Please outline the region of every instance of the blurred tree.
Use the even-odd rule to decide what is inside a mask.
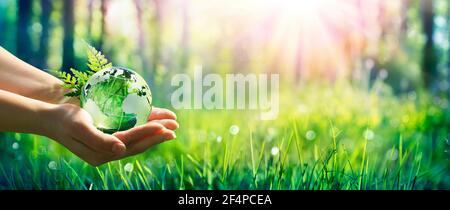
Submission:
[[[75,25],[74,18],[74,1],[76,0],[66,0],[64,1],[63,10],[63,26],[64,30],[63,47],[63,63],[62,67],[63,71],[69,71],[71,67],[74,67],[75,56],[74,53],[74,23]]]
[[[294,74],[294,80],[297,84],[301,81],[302,77],[303,66],[302,53],[301,46],[297,46],[296,49],[295,59]]]
[[[183,72],[187,67],[188,63],[189,49],[189,35],[190,23],[188,5],[189,7],[189,0],[185,0],[183,1],[182,2],[182,23],[181,44],[181,51],[182,49],[181,55],[180,68]]]
[[[151,68],[147,71],[149,75],[151,75],[155,73],[158,66],[158,62],[160,61],[161,36],[161,32],[162,22],[161,18],[162,16],[162,1],[158,0],[154,0],[152,1],[154,8],[154,14],[150,22],[151,33],[152,55],[152,64]],[[146,77],[146,79],[149,80],[149,85],[153,85],[154,80],[153,76]]]
[[[447,2],[447,26],[448,40],[448,44],[447,63],[447,85],[450,85],[450,2]],[[450,90],[448,87],[447,92],[448,98],[450,98]],[[450,128],[450,125],[449,126]]]
[[[109,1],[110,0],[101,0],[101,9],[100,7],[101,13],[101,33],[97,40],[96,48],[104,52],[104,39],[106,32],[106,17],[108,9]]]
[[[433,91],[435,84],[435,80],[437,76],[437,61],[436,52],[433,40],[434,30],[434,11],[433,6],[434,8],[433,0],[421,0],[422,16],[422,27],[426,38],[426,42],[423,50],[422,67],[424,78],[424,80],[426,87]]]
[[[52,1],[50,0],[41,0],[40,3],[42,11],[41,13],[40,20],[42,28],[42,30],[39,41],[39,45],[38,56],[40,59],[38,60],[37,67],[43,69],[47,68],[48,49],[49,45],[49,40],[50,22],[50,18],[52,10]]]
[[[19,0],[18,3],[18,14],[17,12],[18,17],[17,38],[17,56],[23,60],[30,63],[33,56],[32,49],[31,28],[32,6],[32,0]]]
[[[145,32],[143,28],[143,12],[144,8],[143,1],[141,0],[135,0],[134,3],[135,3],[136,11],[137,24],[138,34],[138,52],[141,62],[141,67],[143,71],[144,72],[148,72],[150,67],[147,56],[146,55],[146,51],[147,47],[145,47],[147,43],[146,44],[145,37],[146,37]]]
[[[402,0],[401,13],[401,26],[399,40],[402,45],[405,46],[405,41],[407,40],[408,22],[408,11],[411,5],[411,1],[409,0]]]
[[[94,0],[88,0],[88,12],[87,29],[87,33],[89,37],[89,39],[92,39],[93,35],[92,37],[92,29],[93,15],[93,11],[94,7],[93,6]]]
[[[450,82],[450,2],[447,2],[447,27],[448,39],[448,43],[447,48],[448,46],[447,63],[449,79],[449,84]]]

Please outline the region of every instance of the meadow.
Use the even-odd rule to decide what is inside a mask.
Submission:
[[[268,189],[277,190],[318,189],[322,190],[337,189],[353,190],[382,189],[408,190],[415,189],[450,189],[450,178],[447,134],[449,129],[444,125],[448,114],[442,111],[442,106],[448,106],[444,101],[433,100],[424,92],[412,92],[396,97],[380,78],[365,88],[343,82],[332,86],[315,83],[299,86],[296,94],[282,88],[280,117],[274,121],[260,121],[257,113],[238,111],[177,110],[180,128],[177,132],[177,139],[160,145],[143,154],[103,165],[97,168],[89,166],[61,146],[46,138],[33,135],[8,133],[2,134],[0,144],[0,189],[85,189],[89,190],[104,189]]]

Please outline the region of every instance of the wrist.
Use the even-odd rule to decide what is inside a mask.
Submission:
[[[63,87],[63,83],[62,82],[58,80],[50,84],[45,84],[45,88],[44,86],[40,92],[42,93],[42,98],[44,98],[40,100],[50,103],[55,104],[59,104],[68,103],[68,102],[71,98],[65,96],[65,94],[71,91]]]
[[[64,95],[72,91],[71,90],[63,87],[63,82],[56,78],[49,75],[45,75],[48,76],[47,80],[36,82],[35,88],[33,92],[29,92],[25,94],[21,94],[21,95],[45,102],[53,104],[63,104],[67,103],[79,106],[79,98],[68,97]]]
[[[35,120],[36,124],[34,133],[45,136],[49,137],[53,137],[52,133],[59,128],[55,128],[55,126],[58,125],[58,120],[55,116],[55,111],[59,105],[51,104],[52,103],[40,102],[39,100],[38,104],[34,110],[34,115],[36,116]]]

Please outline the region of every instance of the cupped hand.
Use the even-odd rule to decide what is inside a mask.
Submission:
[[[176,137],[174,131],[178,126],[175,114],[169,110],[157,108],[153,109],[148,121],[145,125],[138,126],[129,130],[115,133],[113,135],[105,134],[94,127],[91,116],[86,111],[75,105],[69,104],[61,104],[53,107],[45,111],[43,115],[44,122],[42,123],[44,127],[42,134],[57,141],[83,160],[92,165],[97,166],[107,162],[123,158],[140,153],[157,144]]]
[[[179,125],[176,120],[176,115],[171,111],[166,109],[154,107],[150,115],[146,124],[132,128],[128,130],[114,133],[113,135],[120,139],[127,147],[127,151],[125,152],[125,156],[129,156],[137,154],[143,152],[149,148],[155,145],[163,142],[169,140],[176,138],[175,130],[179,127]]]

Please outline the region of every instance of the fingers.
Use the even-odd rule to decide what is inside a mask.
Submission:
[[[178,122],[172,119],[165,119],[161,120],[153,120],[150,122],[158,123],[162,125],[166,128],[171,130],[175,130],[179,128],[179,126]]]
[[[113,154],[118,155],[123,154],[126,150],[126,145],[115,136],[106,134],[100,131],[93,126],[87,123],[74,123],[72,133],[72,137],[76,139],[92,149],[99,152],[103,152],[109,154]]]
[[[162,132],[158,133],[159,134],[149,136],[145,138],[135,142],[127,147],[127,152],[126,150],[125,156],[131,156],[145,151],[149,148],[155,145],[163,142],[169,140],[176,138],[175,132],[171,130],[167,129],[163,129]]]
[[[137,141],[146,137],[147,136],[153,135],[156,133],[161,132],[164,128],[165,127],[161,124],[152,122],[150,122],[143,125],[124,131],[114,133],[113,136],[115,136],[120,139],[123,143],[127,144],[127,145],[135,141]]]
[[[153,108],[148,120],[150,121],[154,120],[169,119],[176,120],[177,118],[175,113],[167,109],[154,107]]]
[[[88,163],[93,166],[97,166],[106,162],[113,159],[111,158],[115,157],[111,155],[105,156],[104,154],[100,154],[77,140],[72,138],[68,138],[59,142],[73,153]]]
[[[90,132],[83,132],[79,132],[79,138],[66,137],[65,140],[59,142],[76,155],[93,166],[97,166],[110,161],[134,155],[145,151],[151,147],[162,142],[176,138],[175,132],[166,128],[161,124],[172,124],[171,120],[166,122],[158,123],[152,122],[126,131],[118,132],[112,135],[102,134],[104,133],[95,133],[91,130]],[[121,140],[128,145],[127,147],[123,146],[123,152],[119,153],[99,153],[95,148],[102,147],[100,138],[112,138],[116,140],[121,141]],[[91,141],[89,146],[83,142],[89,142],[80,139],[98,139],[95,141]],[[110,140],[102,139],[106,142]]]

